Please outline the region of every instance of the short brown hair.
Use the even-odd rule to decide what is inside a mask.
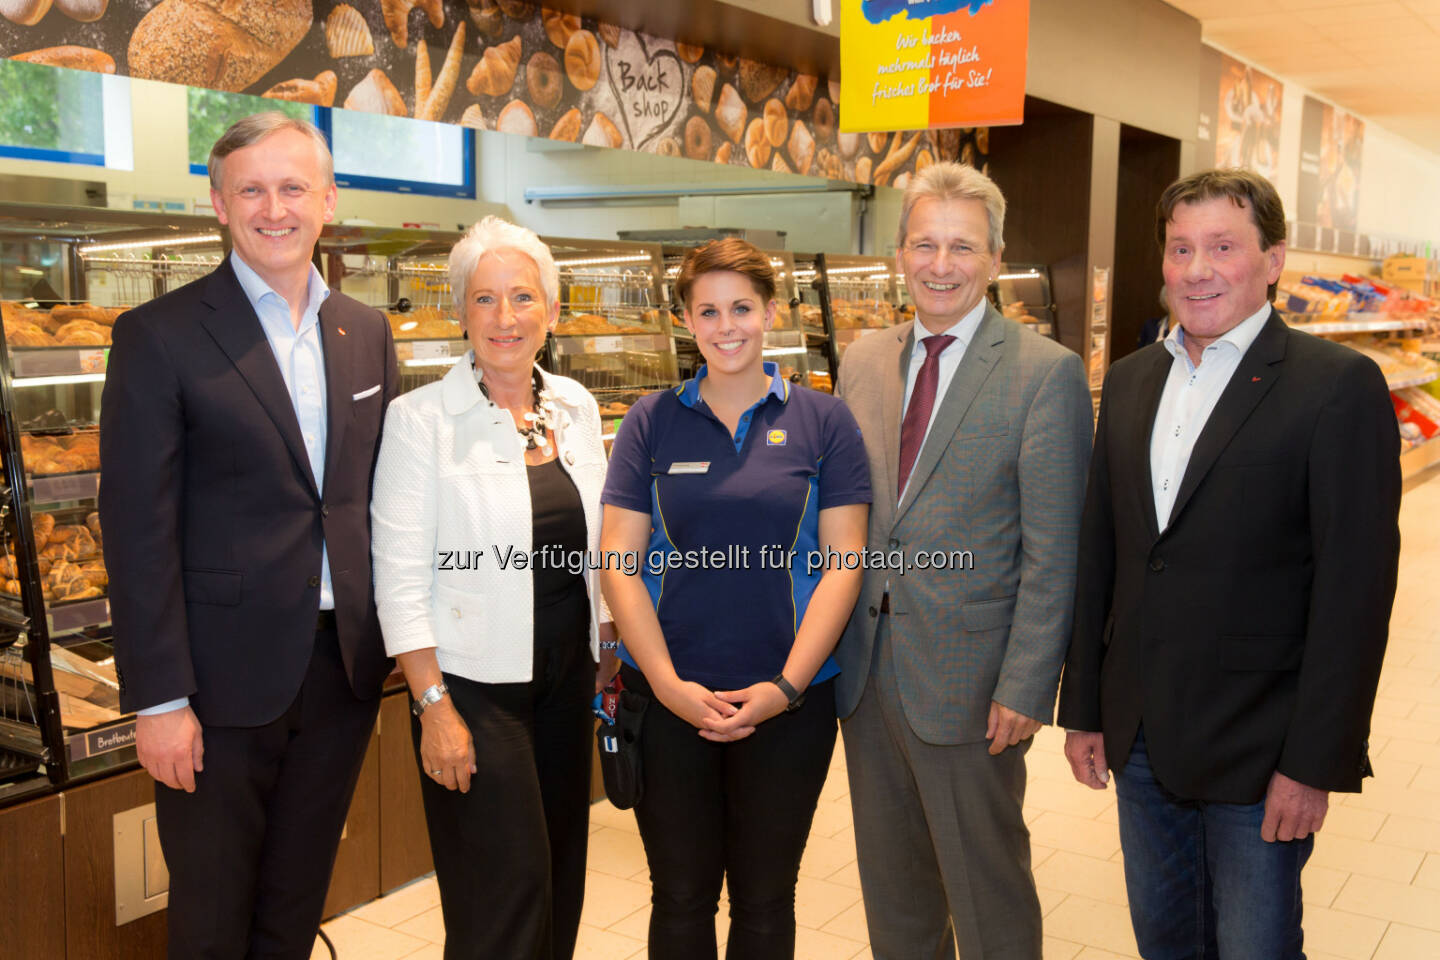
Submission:
[[[776,292],[776,275],[768,257],[750,242],[733,237],[710,241],[689,251],[685,257],[675,281],[676,295],[683,305],[687,305],[690,291],[695,281],[703,274],[725,271],[740,273],[750,280],[765,302],[774,299]]]
[[[1156,231],[1161,248],[1165,248],[1168,223],[1173,219],[1175,207],[1183,203],[1200,203],[1219,198],[1228,198],[1240,209],[1248,209],[1259,234],[1261,250],[1266,250],[1286,240],[1287,234],[1283,204],[1275,188],[1268,179],[1252,171],[1234,168],[1223,168],[1200,172],[1176,181],[1166,188],[1157,206]],[[1277,284],[1270,284],[1266,295],[1273,300],[1277,291]]]
[[[229,127],[212,147],[207,164],[211,188],[219,191],[222,181],[223,160],[233,152],[252,145],[275,133],[285,130],[294,130],[307,136],[315,143],[327,187],[334,182],[332,154],[323,134],[310,122],[292,117],[278,111],[266,111],[241,118]]]

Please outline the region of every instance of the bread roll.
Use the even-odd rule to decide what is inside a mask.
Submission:
[[[618,128],[605,113],[597,112],[586,130],[582,141],[585,145],[618,148],[623,145],[623,138]]]
[[[459,121],[461,126],[469,127],[475,129],[484,130],[489,129],[487,125],[480,107],[478,104],[471,104],[465,108]]]
[[[342,105],[347,109],[395,116],[406,116],[408,112],[401,95],[385,73],[379,69],[373,69],[352,90]]]
[[[538,128],[533,113],[528,105],[518,100],[513,100],[501,110],[496,122],[496,129],[501,132],[530,136],[538,136]]]
[[[747,59],[741,58],[739,62],[739,77],[740,87],[746,98],[752,102],[759,103],[771,94],[785,78],[788,72],[784,68]]]
[[[745,132],[745,147],[747,159],[753,168],[762,169],[768,164],[772,149],[765,128],[765,121],[757,117],[751,121]]]
[[[20,25],[32,26],[40,22],[51,7],[51,0],[0,0],[0,15]]]
[[[695,70],[691,80],[692,99],[697,108],[706,113],[710,111],[713,99],[716,76],[714,69],[708,66],[700,66]]]
[[[580,16],[541,7],[541,16],[545,31],[551,43],[562,50],[565,49],[571,36],[581,29],[582,24]]]
[[[744,134],[748,111],[736,88],[728,83],[723,85],[715,110],[716,121],[732,142],[739,144]]]
[[[572,84],[580,91],[588,91],[598,82],[600,66],[600,54],[598,42],[594,34],[587,30],[578,30],[570,37],[566,45],[564,57],[565,70]]]
[[[99,19],[107,9],[108,0],[55,0],[55,7],[69,18],[82,22],[92,22]]]
[[[582,119],[581,111],[577,108],[572,108],[559,118],[549,134],[549,139],[574,143],[579,139]]]
[[[803,175],[808,175],[815,155],[815,142],[804,122],[797,120],[791,130],[787,148],[791,158],[794,162],[796,170]]]
[[[131,76],[228,91],[241,91],[277,65],[299,44],[313,23],[311,0],[268,0],[264,3],[229,0],[161,0],[136,26],[128,46],[128,63]]]
[[[789,131],[789,115],[785,106],[780,100],[772,98],[766,102],[763,113],[764,125],[767,137],[772,147],[779,147],[785,144]]]
[[[374,54],[374,47],[368,24],[358,10],[348,4],[343,3],[334,7],[325,22],[325,34],[328,51],[333,58],[356,56],[369,56]]]
[[[106,74],[115,74],[115,63],[113,57],[100,50],[78,46],[66,45],[39,49],[13,55],[10,59],[49,66],[62,67]]]
[[[808,109],[812,104],[818,80],[817,76],[806,74],[799,74],[793,80],[785,98],[785,103],[788,108],[797,112],[802,112]]]

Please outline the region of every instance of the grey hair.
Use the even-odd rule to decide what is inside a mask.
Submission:
[[[513,249],[529,257],[535,264],[539,273],[547,312],[558,299],[559,291],[558,271],[549,247],[531,230],[489,214],[473,225],[451,251],[449,257],[449,270],[452,308],[457,318],[463,320],[469,280],[479,262],[486,254],[505,249]]]
[[[897,235],[897,246],[903,248],[906,241],[909,216],[918,202],[928,198],[943,201],[970,199],[982,201],[985,207],[989,226],[988,241],[991,254],[997,254],[1002,250],[1006,201],[998,186],[988,176],[971,166],[954,162],[938,162],[912,177],[904,193]]]
[[[223,161],[231,153],[252,145],[281,130],[294,130],[307,136],[315,143],[321,159],[326,186],[333,184],[333,157],[324,136],[314,124],[276,111],[266,111],[244,117],[232,124],[220,137],[211,149],[207,163],[210,186],[216,190],[220,189]]]

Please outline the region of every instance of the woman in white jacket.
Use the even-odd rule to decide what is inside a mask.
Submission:
[[[428,827],[447,934],[445,958],[571,958],[583,895],[587,843],[592,721],[590,711],[600,647],[613,648],[614,628],[584,554],[597,553],[605,463],[597,404],[577,381],[543,372],[533,361],[558,318],[558,275],[551,253],[532,231],[486,216],[452,249],[449,265],[453,303],[473,349],[443,379],[397,398],[389,407],[376,471],[371,509],[376,598],[388,654],[396,656],[414,699],[414,733]]]

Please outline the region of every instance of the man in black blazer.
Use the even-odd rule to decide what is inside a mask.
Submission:
[[[1174,183],[1162,197],[1156,219],[1175,328],[1165,339],[1117,362],[1106,378],[1081,530],[1075,625],[1062,682],[1059,721],[1067,730],[1066,754],[1077,780],[1102,790],[1114,768],[1131,914],[1142,956],[1285,959],[1302,957],[1300,874],[1325,815],[1329,791],[1357,791],[1370,770],[1366,742],[1397,577],[1400,483],[1398,432],[1384,377],[1375,363],[1355,350],[1289,329],[1268,304],[1284,264],[1285,215],[1273,186],[1252,172],[1225,170],[1197,174]]]
[[[330,156],[323,137],[311,125],[272,112],[242,119],[220,138],[209,157],[213,201],[235,249],[212,274],[124,314],[115,325],[101,415],[102,473],[100,501],[123,708],[138,711],[136,743],[140,761],[155,778],[159,835],[170,872],[169,955],[176,958],[309,958],[344,821],[391,663],[384,656],[371,585],[368,504],[384,409],[397,390],[398,372],[388,324],[378,312],[327,288],[311,262],[315,241],[337,203]]]

